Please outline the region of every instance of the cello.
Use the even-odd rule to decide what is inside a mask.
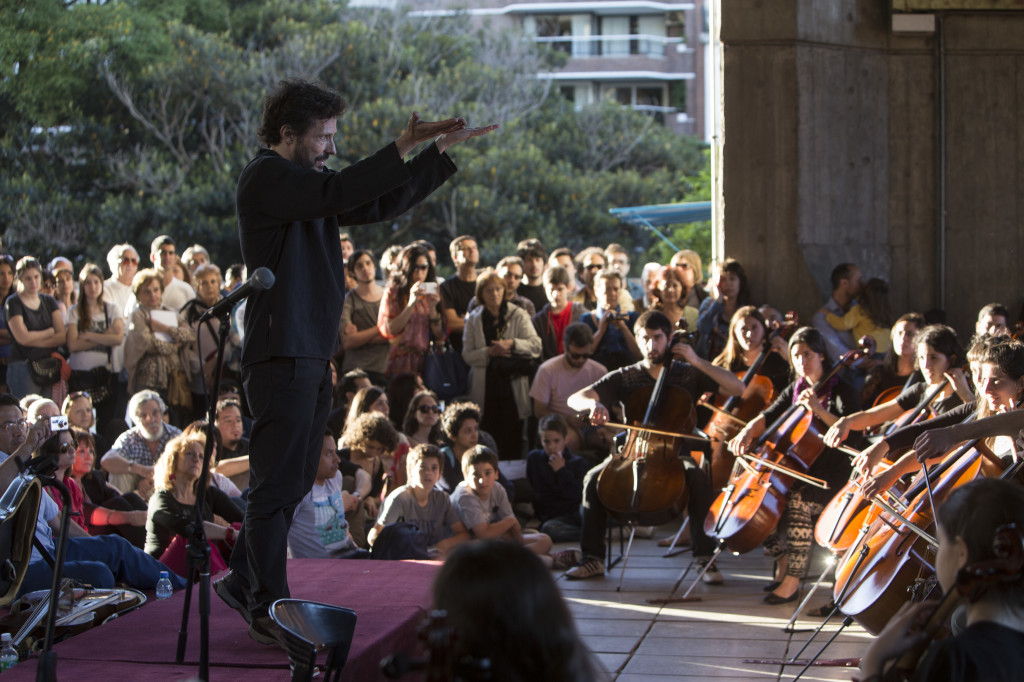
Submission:
[[[737,458],[737,464],[746,469],[734,476],[712,505],[705,521],[705,531],[709,536],[717,539],[726,549],[735,553],[745,553],[761,545],[775,529],[785,508],[787,495],[795,479],[821,487],[828,487],[825,483],[805,474],[824,450],[823,430],[812,412],[799,403],[792,406],[765,431],[754,445],[755,454]],[[839,370],[859,359],[874,354],[873,338],[865,337],[860,348],[847,353],[814,385],[813,389],[819,396]]]
[[[934,509],[959,486],[991,473],[990,463],[1002,470],[1001,477],[1015,477],[1021,468],[1019,463],[1007,467],[978,439],[956,448],[930,469],[900,498],[891,503],[874,500],[884,510],[870,526],[863,528],[857,542],[849,548],[837,565],[834,587],[834,599],[841,612],[852,618],[873,634],[877,634],[910,596],[911,589],[922,578],[935,572],[927,553],[937,547],[937,540],[928,532],[935,524]]]
[[[860,529],[866,521],[869,525],[874,519],[875,509],[863,495],[862,488],[869,476],[869,472],[862,473],[854,469],[848,482],[823,510],[815,527],[815,539],[817,543],[835,553],[844,552],[855,542]],[[948,383],[948,379],[944,379],[941,383],[931,389],[920,404],[893,422],[892,428],[886,431],[891,431],[932,417],[931,405],[942,393]],[[888,454],[887,459],[890,463],[896,461],[902,455],[903,450]]]
[[[787,339],[798,326],[798,318],[795,312],[787,312],[783,324],[775,323],[770,333],[765,335],[760,353],[740,379],[746,388],[741,395],[732,397],[716,396],[713,403],[700,402],[700,404],[711,409],[713,413],[703,430],[713,439],[711,458],[711,481],[713,489],[720,489],[726,485],[733,472],[735,458],[727,447],[728,441],[735,437],[745,424],[762,412],[773,400],[775,392],[770,378],[758,374],[772,348],[771,343],[776,338]]]
[[[681,338],[681,332],[674,332],[665,351],[662,369],[653,387],[645,387],[633,392],[625,403],[626,426],[629,432],[625,445],[614,455],[600,473],[597,482],[598,497],[612,518],[622,524],[655,525],[666,523],[681,514],[688,500],[684,465],[680,459],[683,441],[694,428],[696,417],[691,398],[685,390],[667,383],[673,359],[672,348]]]

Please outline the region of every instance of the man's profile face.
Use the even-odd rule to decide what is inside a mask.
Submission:
[[[317,120],[302,136],[296,136],[289,127],[284,134],[286,145],[290,142],[290,156],[285,157],[302,167],[321,171],[325,170],[325,162],[330,155],[337,154],[333,139],[337,129],[336,119]]]

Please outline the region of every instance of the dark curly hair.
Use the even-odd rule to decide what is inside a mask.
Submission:
[[[259,140],[270,147],[281,143],[281,128],[288,125],[297,136],[301,136],[317,121],[336,118],[344,112],[347,106],[345,102],[338,93],[321,85],[301,79],[295,78],[280,81],[276,87],[265,97],[261,124],[257,132]]]
[[[442,431],[449,440],[454,441],[464,421],[468,419],[473,419],[479,422],[481,418],[481,412],[479,406],[472,402],[465,401],[449,404],[442,415],[441,425]]]

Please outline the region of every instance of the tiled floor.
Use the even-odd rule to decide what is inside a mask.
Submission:
[[[620,593],[617,589],[622,563],[604,577],[572,582],[561,576],[557,580],[584,640],[617,682],[655,682],[711,680],[720,682],[793,680],[803,666],[786,666],[746,662],[755,659],[785,659],[798,653],[822,618],[800,617],[792,634],[783,631],[800,601],[772,607],[763,603],[762,587],[770,581],[772,562],[758,550],[742,556],[722,555],[717,562],[726,579],[723,586],[698,585],[691,596],[701,600],[663,605],[648,603],[648,599],[683,595],[696,575],[692,572],[680,585],[679,576],[690,561],[689,553],[664,559],[665,548],[657,547],[657,539],[672,535],[679,525],[660,527],[652,539],[635,539]],[[871,636],[855,625],[843,631],[822,655],[822,659],[857,658]],[[814,666],[800,680],[850,680],[855,668]],[[812,658],[836,631],[842,619],[835,617],[800,657]],[[831,583],[826,582],[812,598],[807,610],[821,606],[831,594]],[[805,581],[802,596],[813,585],[813,579]],[[823,565],[814,564],[815,578]]]

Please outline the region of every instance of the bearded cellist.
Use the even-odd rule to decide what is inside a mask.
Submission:
[[[639,317],[634,328],[636,340],[643,354],[642,361],[611,372],[592,385],[573,394],[567,401],[571,409],[588,413],[593,424],[602,425],[609,421],[609,408],[625,403],[635,391],[653,386],[662,372],[666,370],[665,359],[672,332],[671,322],[660,311],[647,311]],[[598,477],[611,459],[611,455],[603,462],[589,471],[584,480],[581,544],[582,556],[581,562],[565,573],[568,579],[584,579],[604,574],[605,536],[608,514],[598,495]],[[699,357],[690,345],[677,342],[671,351],[673,358],[668,368],[667,385],[685,390],[694,404],[698,396],[721,389],[726,395],[741,395],[744,385],[736,375]],[[692,458],[687,456],[682,459],[690,496],[687,509],[690,517],[694,556],[705,565],[714,552],[715,544],[703,531],[704,519],[713,500],[709,479]],[[721,572],[711,566],[704,575],[704,583],[722,584]]]

